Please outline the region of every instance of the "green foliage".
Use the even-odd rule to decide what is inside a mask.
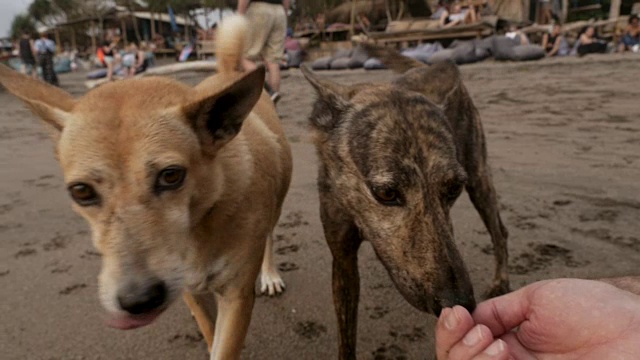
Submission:
[[[36,31],[35,25],[31,17],[27,14],[17,14],[13,19],[11,24],[10,33],[11,38],[15,39],[19,38],[22,34],[26,33],[28,34],[35,35]]]

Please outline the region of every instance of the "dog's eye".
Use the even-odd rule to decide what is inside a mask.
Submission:
[[[170,166],[160,172],[157,178],[156,183],[156,189],[159,191],[169,190],[173,190],[177,189],[181,187],[185,179],[186,173],[186,169],[178,166]]]
[[[101,201],[97,193],[93,187],[87,184],[81,183],[77,183],[69,186],[68,190],[71,196],[76,203],[81,206],[89,206],[96,205]]]
[[[399,191],[392,188],[382,187],[377,187],[372,189],[372,193],[378,202],[384,205],[389,206],[398,206],[402,205],[401,197]]]

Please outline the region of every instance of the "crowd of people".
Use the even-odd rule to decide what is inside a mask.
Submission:
[[[26,33],[23,34],[18,44],[18,50],[19,56],[22,62],[22,71],[26,74],[30,75],[34,78],[38,77],[37,69],[38,65],[42,70],[42,76],[45,81],[55,86],[59,86],[58,78],[54,69],[54,56],[57,50],[55,42],[49,38],[45,32],[41,32],[36,40],[33,40],[30,34]]]

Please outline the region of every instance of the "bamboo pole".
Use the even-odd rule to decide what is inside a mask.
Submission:
[[[356,13],[355,15],[356,7],[356,1],[358,0],[351,0],[351,5],[350,24],[350,37],[353,37],[355,34],[355,21]]]
[[[151,38],[152,42],[155,37],[156,32],[155,25],[155,12],[150,12],[150,20],[151,34]]]
[[[128,40],[127,31],[126,22],[124,18],[121,18],[121,30],[124,42],[124,46],[127,47],[128,45]]]
[[[621,0],[611,0],[609,16],[609,19],[614,19],[618,18],[620,14]]]
[[[91,39],[92,49],[92,53],[95,54],[97,50],[97,43],[96,38],[94,21],[92,21],[90,22],[91,32]]]
[[[77,50],[77,45],[75,28],[72,26],[70,26],[71,34],[71,45],[72,49],[70,50]]]
[[[566,22],[568,18],[569,0],[562,0],[562,9],[561,20],[563,24],[566,23]]]
[[[57,51],[58,53],[62,52],[62,44],[61,44],[59,28],[56,25],[55,30],[55,38]]]

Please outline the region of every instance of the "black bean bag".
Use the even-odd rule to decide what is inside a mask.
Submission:
[[[328,56],[330,57],[323,57],[318,59],[313,62],[311,66],[313,70],[326,70],[330,68],[330,64],[332,60],[332,57]]]
[[[544,58],[546,55],[545,50],[541,46],[535,45],[519,45],[512,48],[513,55],[512,60],[517,61],[525,61],[538,60]]]

